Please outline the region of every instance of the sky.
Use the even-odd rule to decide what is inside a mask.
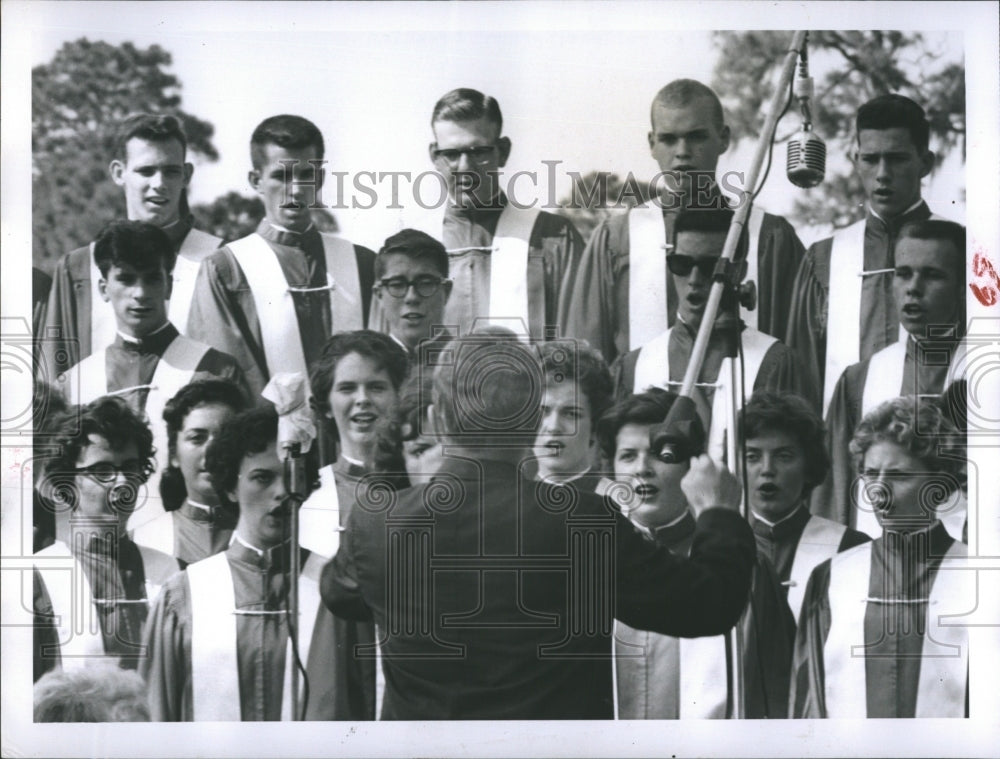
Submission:
[[[967,55],[968,167],[949,167],[926,188],[937,205],[950,205],[968,187],[966,210],[953,216],[969,220],[970,250],[1000,261],[998,64],[996,3],[715,2],[313,3],[57,3],[4,0],[2,25],[0,186],[4,336],[30,312],[29,272],[31,243],[30,68],[49,60],[63,42],[84,36],[113,43],[159,44],[172,53],[186,110],[215,124],[219,162],[197,167],[190,197],[204,203],[230,190],[247,193],[248,143],[252,128],[265,117],[287,110],[314,119],[326,135],[329,168],[350,173],[428,170],[429,115],[436,99],[455,86],[472,86],[498,98],[514,148],[507,171],[539,171],[539,198],[549,197],[543,161],[558,161],[556,196],[568,191],[568,171],[606,170],[646,178],[656,171],[646,143],[649,101],[662,84],[682,76],[710,82],[715,57],[708,30],[823,28],[902,28],[936,34],[950,30],[951,55]],[[807,728],[782,724],[687,723],[683,730],[654,723],[558,726],[540,724],[416,727],[411,725],[323,726],[285,730],[265,725],[216,726],[178,725],[159,732],[122,724],[88,732],[80,726],[32,726],[26,684],[24,656],[4,657],[4,716],[3,755],[233,755],[318,756],[331,753],[434,755],[729,755],[862,755],[891,746],[895,756],[995,754],[997,657],[977,657],[970,684],[973,720],[952,724],[813,723]],[[371,247],[406,220],[395,210],[335,213],[348,236]],[[780,213],[797,197],[780,170],[772,173],[761,204]],[[14,374],[4,355],[3,424],[23,403],[24,376]],[[3,438],[4,503],[17,483],[17,454]],[[745,169],[753,145],[745,145],[722,157],[720,171]],[[996,652],[994,615],[969,635]],[[983,503],[1000,503],[996,478],[981,478]],[[1000,542],[984,531],[983,556],[1000,556]],[[6,522],[1,534],[6,562],[10,541],[23,537]],[[990,312],[970,299],[970,316],[996,320],[997,306]],[[4,652],[12,636],[25,632],[3,628]]]

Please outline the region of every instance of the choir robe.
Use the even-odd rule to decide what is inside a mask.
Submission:
[[[32,332],[36,339],[41,337],[44,324],[46,306],[52,284],[52,278],[39,268],[32,266]]]
[[[449,252],[449,276],[454,284],[445,309],[445,324],[457,328],[459,334],[468,334],[476,319],[490,317],[491,249],[499,220],[509,200],[501,193],[497,207],[479,209],[446,206],[440,228],[431,225],[441,219],[440,215],[429,215],[417,225],[442,242]],[[532,337],[542,339],[548,337],[546,327],[558,328],[563,307],[559,299],[565,296],[563,281],[579,263],[584,244],[582,238],[570,220],[542,210],[538,215],[529,237],[527,269],[528,329]],[[495,316],[517,316],[503,313]]]
[[[372,646],[375,642],[374,622],[368,621],[354,621],[335,616],[325,606],[321,606],[315,623],[307,670],[310,686],[310,696],[306,714],[307,720],[374,720],[376,716],[376,659],[372,656],[356,656],[356,647],[362,645]],[[319,568],[336,554],[339,541],[338,525],[342,528],[356,503],[358,488],[368,471],[341,456],[334,464],[321,470],[321,487],[313,492],[302,510],[300,545],[311,550],[310,561],[319,562]],[[331,518],[312,521],[306,512],[314,502],[321,510],[337,505],[337,514]],[[327,495],[331,487],[335,488],[335,500]]]
[[[831,256],[834,238],[830,236],[810,246],[795,278],[786,339],[787,345],[797,352],[812,384],[819,389],[820,397],[825,399],[824,382],[837,382],[837,377],[826,377],[827,348],[828,298],[830,286]],[[867,359],[874,353],[899,339],[899,323],[897,309],[892,292],[893,275],[887,272],[862,277],[859,314],[833,313],[838,318],[857,318],[860,326],[858,358],[846,363]],[[929,220],[931,213],[926,204],[922,201],[895,219],[886,221],[869,209],[865,218],[862,271],[869,272],[894,269],[894,246],[899,230],[906,222]],[[841,266],[849,253],[841,252],[837,265]]]
[[[731,654],[729,636],[706,637],[693,642],[636,629],[616,620],[615,633],[615,660],[619,719],[731,718],[736,716],[727,709],[726,661]],[[785,717],[795,624],[770,561],[758,554],[753,572],[749,602],[738,623],[743,653],[742,681],[744,686],[746,718],[780,718]],[[640,529],[659,545],[665,546],[675,555],[688,556],[695,527],[695,518],[688,512],[677,521],[653,531]]]
[[[168,579],[150,612],[144,642],[148,652],[138,670],[147,682],[150,711],[153,721],[194,721],[192,634],[194,621],[188,568]],[[239,711],[241,721],[277,721],[282,719],[282,700],[289,697],[284,688],[288,633],[285,614],[241,614],[235,615],[236,658],[238,671]],[[224,555],[231,572],[236,608],[243,611],[277,611],[285,608],[290,557],[287,543],[267,551],[258,551],[235,538]],[[315,612],[302,608],[302,614]],[[202,561],[215,561],[215,556]]]
[[[230,544],[239,514],[223,506],[211,507],[186,500],[177,509],[167,512],[133,531],[132,538],[138,544],[151,546],[174,556],[182,569],[190,564],[226,550]]]
[[[769,523],[751,510],[750,522],[755,538],[759,555],[767,558],[775,569],[794,618],[798,618],[805,587],[811,572],[818,564],[836,554],[870,540],[868,535],[835,522],[811,514],[803,504],[793,509],[791,513],[775,523]],[[839,538],[827,542],[826,538],[840,534]]]
[[[818,718],[846,716],[876,718],[894,718],[968,716],[968,645],[966,628],[957,620],[935,627],[940,614],[960,617],[975,609],[974,575],[960,569],[966,548],[952,539],[939,521],[927,528],[909,534],[886,531],[880,538],[844,552],[817,566],[809,579],[796,636],[789,708],[791,717]],[[870,551],[866,580],[840,598],[831,597],[831,581],[856,553],[864,560]],[[833,656],[863,670],[863,684],[853,677],[845,682],[843,673],[831,669]],[[940,571],[943,562],[953,563],[949,551],[960,566]],[[935,586],[944,581],[949,590],[935,596]],[[857,610],[858,602],[867,600],[864,611]]]
[[[797,393],[813,403],[816,395],[807,383],[795,354],[779,340],[766,349],[752,389],[747,388],[747,398],[753,392],[764,389],[788,393]],[[679,320],[670,332],[667,344],[669,371],[668,381],[656,384],[676,392],[681,385],[698,331]],[[698,383],[714,383],[718,380],[724,358],[733,352],[733,330],[729,327],[712,330]],[[636,368],[641,348],[620,357],[611,368],[616,390],[616,398],[623,399],[634,392]],[[715,388],[696,386],[694,392],[695,400],[706,431],[710,429]]]
[[[628,214],[622,214],[603,221],[593,232],[584,250],[580,265],[568,274],[560,321],[567,336],[587,340],[602,352],[609,364],[631,349],[629,300],[630,280],[630,247]],[[786,331],[794,276],[804,256],[804,248],[793,228],[783,217],[764,213],[758,238],[757,329],[783,340]],[[677,296],[673,278],[668,274],[664,260],[664,274],[668,291],[668,302],[675,307],[667,311],[668,321],[664,328],[675,324]],[[668,206],[663,212],[667,243],[672,242],[674,226],[679,210]],[[715,185],[710,205],[721,197]]]
[[[288,371],[288,367],[268,367],[256,304],[246,276],[230,248],[225,246],[206,258],[198,274],[189,319],[188,332],[190,336],[233,356],[245,374],[254,399],[270,379],[272,371]],[[327,268],[322,239],[314,226],[302,234],[278,228],[264,218],[256,230],[275,254],[286,281],[290,286],[324,288],[328,285]],[[334,331],[341,331],[332,322],[329,291],[321,290],[313,292],[291,292],[306,365],[310,366],[319,356],[323,346]],[[366,326],[374,278],[374,253],[366,248],[354,246],[361,299],[361,320]]]
[[[92,315],[96,309],[106,309],[106,314],[101,318],[114,321],[112,306],[102,300],[94,300],[92,245],[72,250],[55,265],[41,336],[58,339],[41,344],[41,355],[52,380],[105,345],[92,345]],[[174,269],[174,289],[178,296],[171,304],[169,315],[173,320],[183,316],[185,320],[176,322],[179,329],[185,330],[187,310],[191,282],[202,259],[223,240],[192,228],[192,216],[163,229],[179,254]]]
[[[176,561],[164,554],[138,546],[125,536],[115,541],[109,534],[85,534],[70,539],[75,551],[59,540],[36,553],[36,568],[33,574],[33,673],[35,681],[51,669],[85,665],[90,655],[115,657],[122,668],[136,669],[143,657],[143,630],[147,619],[148,605],[163,582],[179,568]],[[61,588],[47,587],[43,572],[55,583],[70,582],[84,584],[84,595],[93,601],[82,622],[73,615],[71,596]],[[72,640],[73,648],[67,647],[66,630],[60,632],[57,619],[66,616],[61,624],[77,627],[72,636],[94,636],[85,628],[92,623],[91,612],[99,619],[100,641]],[[53,604],[53,592],[58,592],[67,605]],[[62,660],[62,650],[71,651],[72,659]],[[63,570],[71,560],[74,570],[70,572]],[[100,601],[127,601],[127,603],[104,603]],[[74,574],[82,569],[83,578]]]
[[[901,386],[889,388],[884,385],[888,378],[869,377],[870,357],[847,368],[838,380],[833,392],[826,418],[827,432],[827,446],[831,460],[831,467],[825,481],[814,489],[810,499],[810,509],[813,513],[850,526],[858,527],[858,512],[850,494],[857,478],[853,459],[848,447],[858,424],[867,412],[863,407],[866,383],[871,382],[877,383],[878,396],[884,400],[903,395],[939,395],[943,392],[950,359],[957,344],[956,340],[937,339],[917,342],[911,335],[907,335],[901,372],[892,374],[898,379],[901,375]],[[874,520],[868,520],[866,533],[874,528],[876,536],[880,531]]]

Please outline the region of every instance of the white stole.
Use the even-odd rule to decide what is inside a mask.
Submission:
[[[82,565],[72,554],[68,545],[59,540],[35,554],[35,569],[39,572],[52,605],[53,619],[59,643],[61,665],[62,669],[75,669],[109,657],[105,654],[99,616],[95,611],[93,592]],[[151,603],[158,594],[163,582],[180,568],[173,557],[144,546],[138,546],[143,563],[146,599]],[[142,640],[132,641],[137,644]]]
[[[165,405],[181,388],[190,383],[199,364],[210,347],[179,334],[166,349],[158,361],[150,383],[144,410],[153,434],[157,468],[146,484],[146,502],[138,504],[129,520],[128,527],[133,530],[165,513],[159,493],[158,485],[164,469],[168,464],[168,444],[166,426],[162,416]],[[65,395],[71,404],[88,403],[107,394],[106,348],[92,354],[69,370],[64,377]],[[114,394],[121,394],[133,388],[126,388]]]
[[[966,546],[957,540],[947,552],[929,591],[927,627],[923,641],[915,717],[964,717],[968,662],[967,626],[957,619],[974,610],[976,601],[976,581],[965,566]],[[872,543],[867,543],[833,557],[830,572],[829,598],[831,625],[823,651],[827,717],[834,718],[867,718],[866,663],[864,625],[871,567]]]
[[[229,562],[224,552],[187,566],[192,612],[191,634],[192,656],[191,666],[193,715],[194,721],[241,721],[241,709],[237,643],[237,620],[234,584]],[[318,575],[304,569],[299,581],[299,653],[303,665],[307,660],[316,616],[320,604]],[[295,665],[290,637],[287,642],[281,713],[282,721],[291,721],[291,668]]]
[[[309,562],[315,556],[324,562],[334,557],[339,547],[339,538],[341,533],[339,500],[333,464],[322,467],[319,471],[320,487],[313,491],[302,505],[299,512],[299,545],[310,551]]]
[[[536,207],[521,209],[508,203],[501,212],[491,245],[489,303],[486,321],[491,324],[507,327],[523,338],[527,337],[530,330],[527,274],[531,235],[541,211]],[[424,214],[414,221],[413,228],[423,231],[439,241],[443,239],[443,226],[444,208],[438,211]],[[448,250],[449,256],[461,253],[464,249]],[[458,325],[464,329],[471,329],[473,325]],[[483,320],[479,319],[476,326],[481,326]]]
[[[255,233],[228,245],[246,278],[254,300],[269,375],[278,371],[297,372],[309,376],[292,295],[276,254],[264,238]],[[363,328],[360,284],[353,244],[345,239],[321,233],[324,248],[331,310],[332,333]]]
[[[672,327],[641,348],[637,358],[632,392],[639,393],[652,386],[675,391],[681,383],[670,381],[669,351],[668,347]],[[730,409],[732,397],[729,387],[733,359],[728,357],[722,360],[716,382],[708,384],[716,388],[713,397],[711,416],[707,437],[707,451],[717,462],[725,460],[725,434],[730,413],[739,409]],[[748,327],[742,333],[747,397],[751,394],[764,358],[770,347],[779,341],[775,338]],[[741,402],[745,390],[738,386],[736,390],[737,403]],[[740,373],[736,372],[737,383],[741,382]],[[697,383],[702,387],[706,383]]]
[[[812,515],[804,528],[797,546],[790,572],[787,601],[797,623],[799,617],[807,583],[812,570],[821,563],[837,554],[840,543],[847,528],[842,524],[820,517]]]
[[[195,283],[201,262],[222,244],[222,239],[205,232],[192,228],[186,236],[179,250],[172,274],[172,285],[171,296],[168,302],[168,318],[182,333],[186,333],[190,308],[193,297]]]
[[[632,208],[628,215],[629,236],[629,347],[636,350],[656,337],[668,324],[668,314],[677,304],[668,304],[669,291],[667,280],[666,255],[669,245],[665,242],[666,230],[662,210],[655,204]],[[746,226],[748,235],[747,274],[744,281],[758,282],[759,256],[759,239],[764,213],[760,208],[752,207]],[[747,325],[754,329],[758,328],[758,312],[748,310],[740,305],[740,316]]]

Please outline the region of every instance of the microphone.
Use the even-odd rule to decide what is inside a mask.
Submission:
[[[825,175],[826,151],[825,142],[812,131],[811,117],[809,102],[813,95],[813,80],[808,74],[808,54],[804,44],[800,55],[799,74],[794,83],[794,95],[799,102],[803,121],[802,128],[791,137],[787,144],[787,154],[786,173],[790,183],[802,188],[811,188],[822,182]]]

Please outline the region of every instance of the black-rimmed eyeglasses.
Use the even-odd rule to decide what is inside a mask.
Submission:
[[[431,149],[433,159],[443,161],[453,167],[458,165],[463,154],[467,156],[470,163],[480,165],[488,163],[496,150],[497,145],[481,145],[462,148],[439,149],[434,142]]]
[[[433,276],[420,276],[413,280],[403,277],[396,277],[381,279],[378,285],[392,296],[398,298],[404,298],[412,286],[418,295],[425,298],[432,296],[438,292],[442,286],[451,280]]]
[[[98,462],[94,464],[72,470],[74,474],[83,474],[102,484],[112,484],[120,473],[128,479],[133,479],[141,477],[145,474],[144,462],[137,460],[129,460],[118,466],[108,462]]]

